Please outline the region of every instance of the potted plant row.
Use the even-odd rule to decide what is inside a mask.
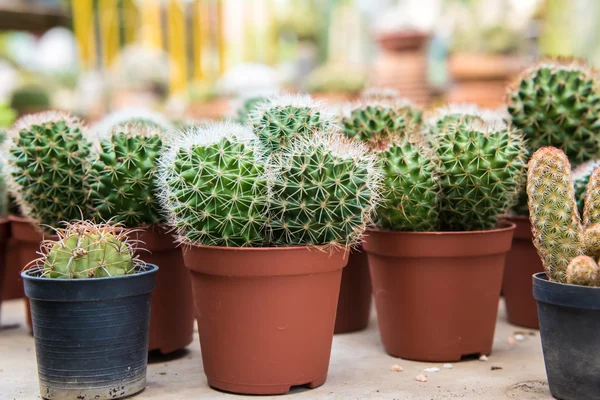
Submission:
[[[232,123],[211,124],[189,130],[169,143],[160,160],[160,190],[163,207],[185,248],[184,260],[191,273],[205,373],[210,386],[235,393],[252,394],[286,393],[295,385],[319,386],[326,381],[341,277],[351,248],[360,241],[378,199],[380,176],[373,157],[362,144],[348,141],[334,128],[308,95],[271,97],[255,109],[251,116],[253,129]]]
[[[47,112],[25,116],[16,122],[4,146],[4,156],[7,162],[6,176],[10,190],[24,216],[11,218],[12,238],[17,241],[18,259],[21,268],[35,258],[41,240],[56,238],[53,231],[61,222],[87,218],[118,223],[124,228],[135,228],[136,239],[144,241],[147,247],[139,254],[142,260],[150,264],[158,264],[166,266],[157,276],[157,289],[154,293],[151,321],[150,349],[168,353],[185,347],[192,341],[194,321],[189,278],[184,268],[181,251],[165,231],[155,195],[155,177],[159,152],[162,147],[162,139],[173,129],[160,119],[141,113],[112,115],[92,130],[87,129],[79,120],[65,113]]]
[[[565,400],[600,399],[600,364],[597,357],[600,346],[596,333],[600,327],[600,268],[597,262],[600,255],[600,169],[595,169],[591,175],[585,197],[582,217],[578,211],[572,174],[568,157],[562,150],[552,147],[543,147],[534,153],[528,165],[527,190],[529,209],[534,241],[545,271],[533,275],[533,295],[536,299],[544,358],[550,391],[554,397]]]
[[[576,173],[576,193],[581,213],[588,179],[600,156],[600,85],[593,71],[582,62],[557,60],[543,60],[536,65],[526,70],[507,91],[507,109],[512,124],[523,132],[530,155],[543,146],[554,146],[565,152],[572,165],[579,166]],[[523,186],[518,202],[511,210],[508,220],[517,225],[512,249],[507,258],[503,289],[508,319],[511,323],[530,328],[539,328],[536,303],[532,296],[531,275],[543,271],[543,265],[532,242],[531,227],[528,216],[527,197]]]

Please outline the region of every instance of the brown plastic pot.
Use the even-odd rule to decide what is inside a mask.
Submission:
[[[156,286],[152,294],[152,302],[150,318],[149,350],[157,350],[165,354],[184,348],[193,341],[194,316],[194,307],[189,272],[184,266],[182,250],[174,244],[172,237],[161,227],[143,227],[135,230],[134,238],[143,242],[139,245],[147,250],[138,252],[139,256],[144,262],[160,266],[156,276]]]
[[[4,295],[4,288],[6,280],[7,272],[7,261],[6,263],[7,258],[6,251],[7,245],[10,239],[10,221],[6,218],[0,220],[0,304],[3,299],[7,299]]]
[[[359,248],[350,252],[347,265],[343,270],[337,309],[334,334],[354,332],[365,329],[368,325],[371,305],[372,291],[367,256],[363,249]]]
[[[487,355],[491,353],[506,252],[510,249],[515,225],[503,222],[500,228],[486,231],[458,232],[408,232],[368,231],[363,246],[368,255],[381,338],[386,351],[392,356],[421,361],[457,361],[466,356]]]
[[[292,386],[307,385],[312,388],[322,385],[327,376],[342,269],[347,264],[347,252],[343,249],[324,251],[311,247],[267,248],[236,248],[196,246],[184,250],[185,265],[191,270],[193,292],[197,316],[204,369],[209,385],[225,391],[243,394],[280,394],[288,392]]]
[[[528,217],[511,217],[506,220],[515,223],[516,227],[512,247],[507,256],[505,266],[502,289],[506,307],[507,317],[510,323],[533,329],[539,329],[537,306],[533,293],[532,275],[544,271],[543,265],[534,245],[530,222]]]
[[[21,298],[25,298],[24,290],[20,275],[24,266],[20,264],[19,251],[20,241],[14,238],[12,234],[10,235],[8,247],[10,251],[6,252],[4,260],[5,264],[3,275],[2,300],[8,300]],[[18,221],[27,221],[24,219],[19,217],[9,216],[8,220],[11,226],[11,231],[13,230],[12,225]]]

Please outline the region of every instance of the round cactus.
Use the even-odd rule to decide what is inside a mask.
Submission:
[[[371,213],[378,202],[381,176],[376,166],[376,159],[362,143],[350,141],[339,134],[330,132],[320,132],[316,135],[297,139],[278,157],[271,164],[272,187],[271,221],[275,243],[285,245],[353,245],[359,240],[371,219]]]
[[[399,100],[394,102],[374,101],[352,105],[348,113],[342,118],[341,123],[344,134],[350,138],[359,140],[364,142],[371,147],[377,148],[384,147],[393,139],[404,136],[416,129],[419,122],[414,120],[414,115],[418,115],[418,111],[408,102]]]
[[[288,95],[272,97],[258,106],[249,116],[255,133],[268,155],[288,146],[296,138],[311,137],[316,130],[322,131],[332,124],[332,116],[326,114],[322,106],[308,95]]]
[[[401,100],[402,98],[399,92],[395,89],[387,87],[369,87],[364,90],[360,95],[361,99],[368,101],[379,101],[386,100],[390,101]]]
[[[159,129],[165,132],[175,131],[177,129],[174,123],[170,121],[162,114],[142,108],[133,108],[116,111],[108,115],[93,126],[91,130],[93,135],[101,138],[105,137],[107,132],[111,132],[118,127],[127,124],[134,124],[145,125]]]
[[[183,243],[218,246],[245,246],[264,245],[268,237],[268,188],[264,165],[256,148],[255,137],[250,129],[234,123],[206,124],[199,128],[190,128],[182,135],[174,139],[163,153],[159,161],[159,197],[172,225],[176,228],[180,239]]]
[[[244,99],[241,104],[238,108],[236,112],[236,121],[241,124],[245,125],[250,123],[250,116],[259,105],[267,100],[269,98],[266,96],[252,96]]]
[[[486,123],[480,120],[467,118],[459,121],[443,124],[435,138],[437,152],[441,163],[440,172],[440,179],[443,196],[441,212],[441,226],[443,230],[458,231],[486,230],[492,228],[497,224],[498,216],[503,213],[515,202],[522,183],[527,154],[522,135],[516,130],[497,122]]]
[[[378,154],[383,173],[383,197],[382,206],[377,210],[376,219],[378,227],[396,231],[433,231],[439,228],[440,186],[438,174],[439,160],[434,152],[422,143],[415,143],[405,138],[390,145],[388,149]]]
[[[524,72],[518,81],[508,92],[508,110],[511,115],[513,124],[524,132],[529,148],[534,151],[543,146],[554,146],[563,150],[573,165],[600,157],[600,86],[595,74],[584,65],[573,62],[562,63],[558,62],[543,62]]]
[[[137,122],[120,125],[107,132],[101,142],[91,169],[89,178],[90,192],[90,201],[93,212],[93,216],[102,220],[110,220],[123,224],[128,227],[134,227],[162,222],[159,205],[156,195],[156,175],[158,167],[158,158],[161,150],[164,132],[160,127]]]
[[[58,240],[47,240],[42,243],[42,257],[32,262],[40,270],[41,276],[48,278],[69,279],[92,278],[99,278],[124,275],[133,273],[144,264],[134,256],[136,249],[128,239],[128,234],[119,225],[95,224],[85,221],[79,221],[55,230]]]
[[[588,256],[582,255],[573,258],[566,268],[565,278],[565,282],[569,284],[588,286],[600,286],[600,268],[594,259]]]
[[[4,151],[8,166],[7,176],[10,190],[24,215],[44,226],[57,227],[60,221],[80,219],[86,210],[87,191],[87,180],[89,169],[88,158],[91,144],[83,134],[79,120],[67,114],[55,112],[46,112],[26,116],[17,121],[4,146]]]

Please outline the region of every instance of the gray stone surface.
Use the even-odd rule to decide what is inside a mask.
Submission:
[[[443,368],[443,363],[422,363],[393,358],[385,353],[379,339],[376,323],[374,317],[366,331],[343,335],[335,335],[328,380],[322,387],[313,390],[295,389],[290,393],[290,399],[387,399],[513,399],[527,400],[551,398],[547,386],[539,336],[539,332],[524,329],[508,324],[501,303],[493,352],[487,361],[472,360],[454,363],[452,369]],[[2,325],[10,327],[0,331],[0,399],[32,400],[39,399],[34,343],[33,339],[25,329],[23,301],[2,302]],[[219,392],[208,388],[203,372],[200,350],[197,338],[179,357],[170,359],[152,357],[148,372],[148,386],[136,399],[182,400],[187,399],[256,399],[261,397],[236,396]],[[419,382],[414,379],[419,373],[427,376],[427,382]],[[441,371],[425,373],[424,368],[438,367]],[[519,334],[524,336],[522,341],[508,340]],[[404,370],[397,372],[391,371],[396,363]]]

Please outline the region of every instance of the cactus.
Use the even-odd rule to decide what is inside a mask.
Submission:
[[[352,105],[347,114],[342,118],[341,122],[344,134],[350,138],[359,140],[367,143],[370,147],[377,148],[385,147],[392,139],[412,133],[419,125],[418,119],[420,116],[419,111],[413,107],[410,103],[402,100],[395,101],[372,101],[365,103],[360,103]]]
[[[366,81],[366,74],[361,71],[349,68],[345,65],[328,63],[321,66],[313,70],[306,78],[306,91],[313,93],[334,93],[355,94],[360,92],[364,88]]]
[[[590,286],[600,286],[600,268],[594,259],[588,256],[581,255],[572,259],[566,268],[565,279],[565,283],[577,285]]]
[[[158,166],[158,159],[163,140],[163,130],[156,126],[138,122],[120,125],[105,134],[95,155],[95,160],[92,165],[89,178],[90,192],[90,203],[92,207],[94,216],[102,220],[110,220],[123,224],[128,227],[134,227],[163,222],[157,198],[155,194],[157,190],[155,179]]]
[[[145,265],[134,255],[136,250],[135,243],[129,240],[128,234],[120,225],[96,224],[86,221],[78,221],[73,223],[69,223],[63,228],[54,228],[57,239],[43,241],[41,247],[41,257],[30,264],[35,266],[39,270],[42,277],[60,279],[100,278],[131,274]]]
[[[553,146],[562,149],[573,164],[577,165],[600,156],[600,87],[594,73],[584,65],[574,62],[560,62],[544,61],[523,73],[518,81],[508,92],[508,110],[511,115],[513,124],[524,132],[530,150],[534,151],[543,146]]]
[[[277,96],[270,98],[254,110],[249,116],[255,133],[259,141],[269,154],[275,153],[285,147],[296,138],[312,136],[316,130],[323,130],[332,124],[332,116],[326,115],[321,105],[308,95],[289,95],[285,96]]]
[[[395,89],[387,87],[371,87],[364,89],[360,96],[364,101],[368,101],[372,100],[377,101],[382,101],[389,100],[387,101],[401,100],[402,98],[399,92]]]
[[[584,255],[584,233],[577,207],[572,175],[568,158],[561,150],[551,147],[543,147],[534,153],[529,162],[527,176],[527,191],[530,217],[534,239],[534,244],[537,249],[549,278],[558,282],[565,282],[565,273],[568,265],[575,257]]]
[[[484,230],[492,228],[497,224],[498,216],[507,210],[516,200],[523,178],[527,155],[523,138],[519,132],[499,122],[485,122],[480,119],[465,118],[456,122],[449,122],[440,125],[439,131],[434,137],[436,149],[441,163],[439,172],[443,198],[440,217],[442,230],[459,231]]]
[[[438,173],[439,161],[436,154],[424,144],[404,138],[393,143],[384,151],[378,154],[379,160],[383,170],[383,194],[384,200],[376,215],[376,222],[378,227],[396,231],[433,231],[439,228],[440,186]]]
[[[271,187],[272,196],[271,213],[271,221],[275,243],[283,245],[340,245],[344,246],[356,244],[371,219],[371,213],[378,202],[381,176],[376,166],[376,159],[362,143],[350,141],[335,131],[321,132],[311,137],[301,137],[296,140],[270,164],[270,176],[274,177]]]
[[[573,171],[573,175],[575,190],[575,195],[577,203],[579,213],[583,216],[584,201],[586,193],[589,180],[592,173],[600,164],[600,160],[590,160],[580,165]]]
[[[253,96],[243,99],[242,104],[238,108],[236,112],[236,121],[243,125],[250,124],[250,116],[259,105],[264,102],[267,101],[268,97],[258,95],[260,96]]]
[[[4,155],[7,159],[8,169],[6,176],[8,180],[9,190],[16,200],[24,215],[47,227],[57,227],[60,221],[80,219],[85,209],[87,194],[87,179],[89,168],[88,158],[91,144],[83,134],[83,129],[78,119],[67,114],[55,112],[44,112],[23,117],[17,121],[4,146]]]
[[[30,85],[25,85],[18,88],[12,93],[10,101],[10,108],[14,109],[20,116],[31,112],[38,112],[49,109],[51,104],[50,96],[48,91],[44,86],[35,84],[28,84]]]
[[[234,123],[216,123],[189,129],[170,143],[159,159],[159,198],[171,224],[176,228],[180,240],[184,243],[217,246],[256,246],[264,245],[268,238],[268,221],[266,216],[268,204],[268,189],[264,163],[256,149],[255,137],[250,129]]]
[[[160,113],[141,108],[133,108],[114,112],[108,115],[93,126],[91,130],[93,135],[101,138],[105,137],[107,132],[111,132],[118,127],[130,123],[134,123],[157,128],[165,132],[171,132],[176,130],[176,126],[164,116]]]

